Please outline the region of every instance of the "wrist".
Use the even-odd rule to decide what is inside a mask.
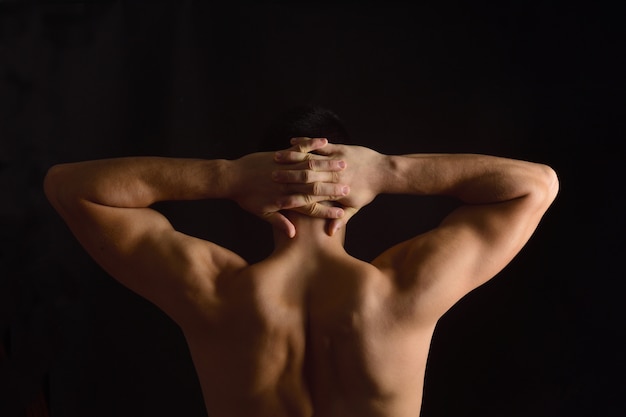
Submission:
[[[378,169],[380,175],[377,176],[377,181],[374,181],[374,191],[378,194],[391,194],[398,193],[398,189],[401,181],[402,181],[402,174],[401,170],[402,166],[402,157],[395,155],[388,155],[380,154]]]
[[[239,191],[243,182],[243,175],[241,163],[237,160],[218,159],[213,161],[215,165],[213,169],[213,183],[209,187],[217,192],[217,195],[211,196],[214,198],[236,200]]]

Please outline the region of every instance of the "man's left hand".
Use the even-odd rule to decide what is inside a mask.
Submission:
[[[300,182],[304,184],[296,194],[283,184],[273,181],[272,174],[278,170],[286,168],[284,164],[279,165],[275,158],[281,153],[267,152],[260,152],[247,155],[232,162],[233,169],[230,175],[233,180],[233,193],[232,197],[241,207],[267,221],[276,227],[282,230],[290,237],[294,237],[296,233],[295,226],[279,210],[290,209],[315,217],[334,219],[342,218],[344,211],[338,207],[330,207],[319,203],[320,201],[335,200],[346,196],[349,192],[349,187],[339,183],[339,177],[337,173],[343,170],[346,166],[344,161],[320,155],[309,154],[312,158],[292,164],[294,170],[298,170],[303,177]],[[301,152],[310,152],[322,148],[329,143],[325,138],[316,138],[306,142],[305,147]]]

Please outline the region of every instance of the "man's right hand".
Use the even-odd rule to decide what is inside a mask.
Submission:
[[[386,156],[366,147],[334,144],[328,144],[324,147],[316,150],[312,153],[307,151],[313,139],[304,137],[291,139],[292,147],[284,151],[277,152],[275,160],[279,163],[286,163],[291,164],[302,161],[302,166],[294,165],[275,172],[273,177],[276,182],[283,183],[290,192],[297,193],[306,193],[307,179],[303,173],[306,162],[323,156],[341,160],[346,162],[346,169],[336,173],[338,182],[350,187],[350,194],[335,200],[342,205],[345,214],[342,218],[329,220],[327,232],[330,236],[337,230],[345,225],[353,215],[370,202],[380,193],[387,178],[389,160]]]
[[[231,192],[229,196],[245,209],[284,231],[290,238],[296,235],[295,227],[280,211],[289,209],[313,217],[332,219],[341,218],[345,211],[339,207],[330,207],[319,203],[320,201],[335,200],[349,194],[349,187],[339,181],[339,174],[345,167],[344,161],[321,155],[315,155],[307,161],[290,159],[280,160],[277,156],[286,151],[280,151],[275,154],[267,152],[249,154],[230,162],[229,176]],[[298,173],[298,188],[272,180],[272,174],[284,166]],[[304,154],[321,149],[329,142],[324,138],[309,139],[298,148]]]

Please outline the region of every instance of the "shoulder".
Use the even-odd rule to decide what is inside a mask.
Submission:
[[[217,304],[217,283],[237,273],[249,265],[242,257],[230,250],[208,241],[189,236],[173,230],[169,236],[155,241],[146,253],[150,255],[141,268],[136,269],[137,275],[121,282],[125,285],[159,307],[179,325],[184,326],[197,320],[213,306]]]

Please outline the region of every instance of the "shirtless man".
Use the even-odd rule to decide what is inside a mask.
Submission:
[[[426,361],[434,328],[439,318],[464,295],[496,275],[526,243],[558,191],[557,175],[546,165],[481,155],[424,155],[387,156],[363,147],[330,144],[324,139],[296,138],[291,149],[275,153],[256,153],[232,161],[153,158],[127,158],[58,165],[50,169],[45,181],[46,195],[85,249],[111,276],[160,307],[183,329],[199,379],[209,417],[313,416],[320,417],[419,416]],[[343,247],[345,224],[354,213],[381,193],[454,196],[466,203],[447,216],[437,228],[388,249],[369,264],[350,256]],[[274,224],[275,251],[265,260],[251,265],[235,253],[210,242],[176,232],[164,216],[148,207],[156,201],[229,198]],[[318,202],[337,199],[343,208]]]

